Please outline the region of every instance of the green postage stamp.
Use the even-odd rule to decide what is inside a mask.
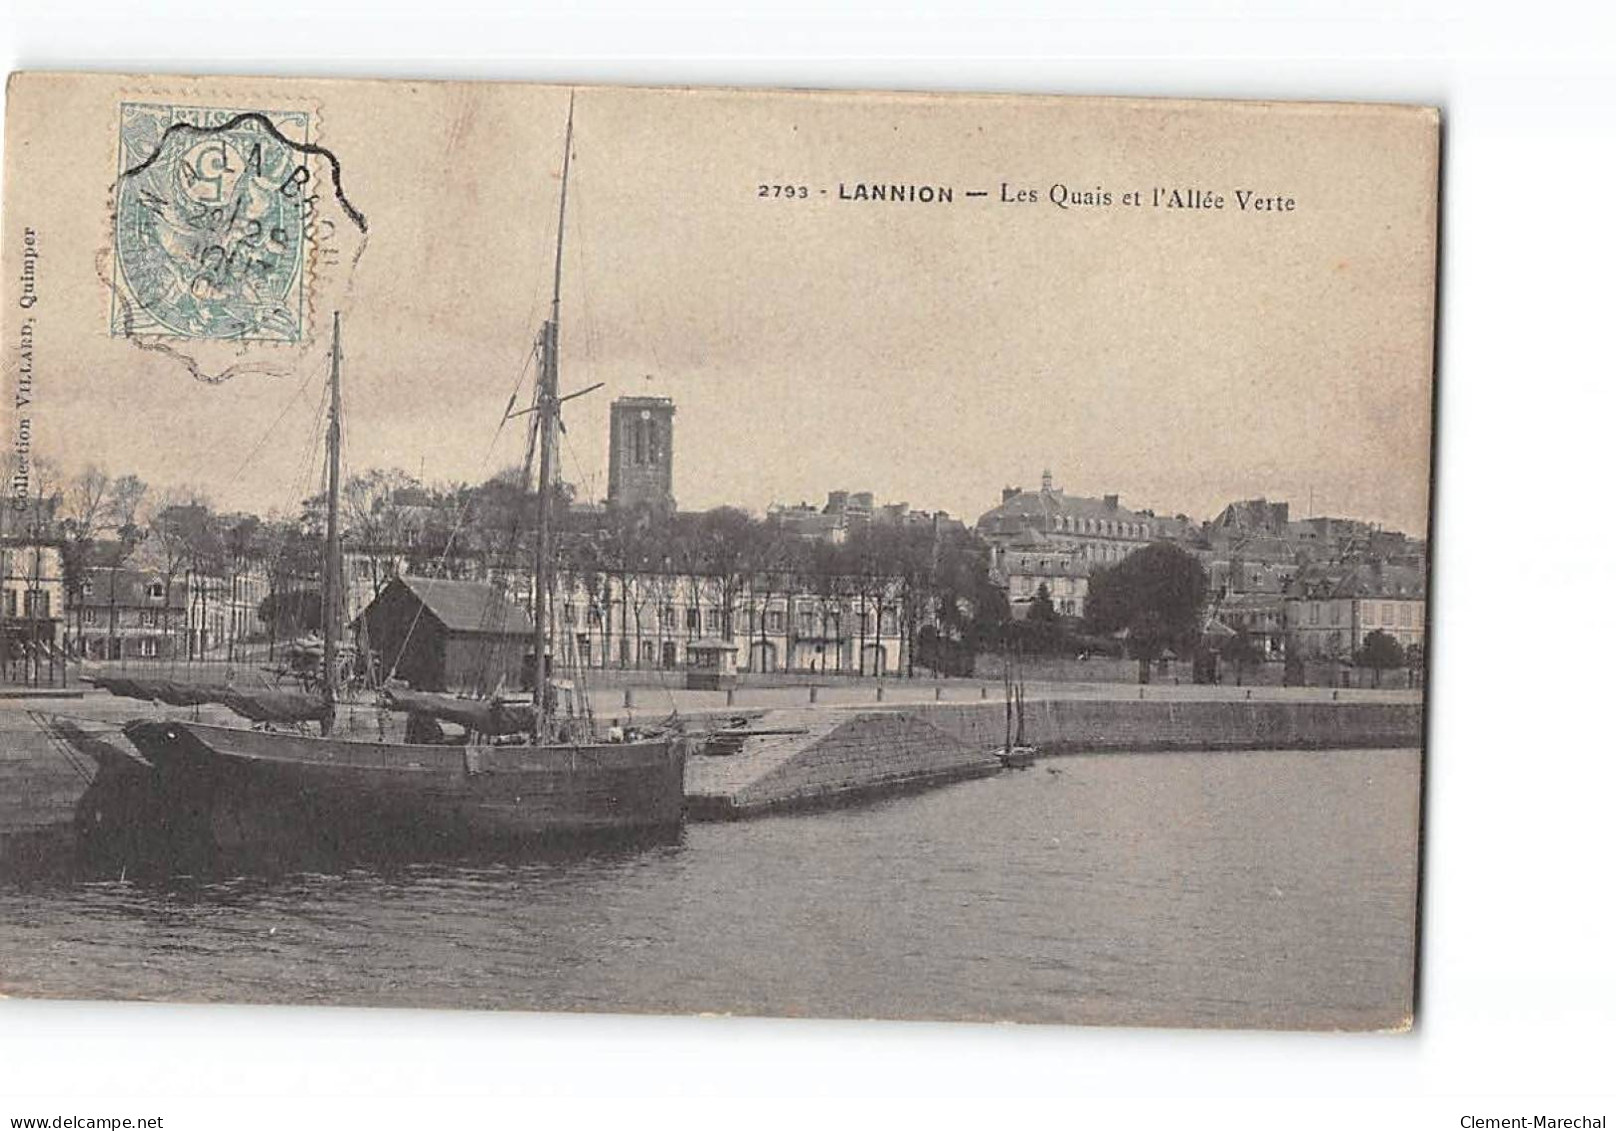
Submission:
[[[301,343],[305,332],[306,254],[310,214],[309,113],[295,110],[248,110],[125,102],[120,107],[118,182],[115,189],[113,335],[244,341]]]

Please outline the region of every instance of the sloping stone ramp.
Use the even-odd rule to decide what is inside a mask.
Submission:
[[[994,753],[974,748],[912,714],[896,712],[775,712],[758,719],[755,730],[801,729],[802,733],[760,735],[746,739],[738,753],[725,756],[692,755],[687,765],[686,787],[689,816],[696,819],[723,819],[786,809],[831,805],[993,773],[1001,767]]]

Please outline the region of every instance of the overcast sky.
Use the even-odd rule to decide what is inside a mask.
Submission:
[[[1318,106],[1281,108],[1111,101],[583,90],[578,97],[563,290],[562,391],[601,381],[605,389],[568,405],[562,473],[590,497],[604,495],[607,404],[616,395],[656,392],[676,398],[675,493],[682,508],[815,501],[840,487],[976,520],[1010,483],[1034,488],[1044,467],[1071,493],[1121,495],[1126,505],[1207,517],[1238,497],[1288,498],[1294,513],[1348,514],[1423,534],[1428,494],[1435,129],[1424,114]],[[194,483],[224,508],[283,509],[314,489],[314,440],[330,309],[343,309],[349,467],[397,466],[432,480],[476,480],[520,459],[521,427],[495,430],[548,302],[566,92],[543,87],[304,82],[187,85],[190,104],[313,106],[318,139],[341,157],[344,185],[371,229],[356,267],[327,267],[310,282],[315,340],[302,350],[243,347],[232,358],[271,357],[274,372],[201,385],[170,355],[137,349],[108,332],[107,203],[120,81],[14,89],[10,124],[49,111],[55,129],[34,130],[27,167],[12,166],[10,217],[42,232],[37,446],[72,469],[88,459],[162,483]],[[952,185],[953,205],[841,202],[837,186],[863,181]],[[1200,187],[1226,196],[1223,211],[1123,206],[1122,192]],[[1112,193],[1112,206],[1059,209],[1046,200],[1052,183]],[[1293,213],[1241,213],[1232,197],[1241,188],[1296,198]],[[759,185],[808,185],[808,200],[758,198]],[[1038,203],[1000,204],[1002,183],[1038,192]],[[345,258],[358,245],[346,228],[336,242]]]

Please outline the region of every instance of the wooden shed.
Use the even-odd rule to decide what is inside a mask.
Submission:
[[[532,621],[527,611],[510,600],[504,592],[487,583],[406,576],[392,579],[354,621],[354,627],[379,662],[382,676],[401,679],[418,690],[490,692],[501,685],[512,691],[531,685]]]

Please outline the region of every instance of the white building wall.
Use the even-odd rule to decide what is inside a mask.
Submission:
[[[902,612],[897,581],[865,586],[860,593],[850,580],[837,594],[811,592],[784,582],[724,585],[720,578],[693,575],[649,574],[577,576],[568,574],[558,579],[556,595],[547,617],[552,652],[598,668],[683,668],[689,660],[688,645],[699,639],[723,639],[737,646],[737,665],[741,671],[786,671],[876,674],[897,673],[905,662]]]

